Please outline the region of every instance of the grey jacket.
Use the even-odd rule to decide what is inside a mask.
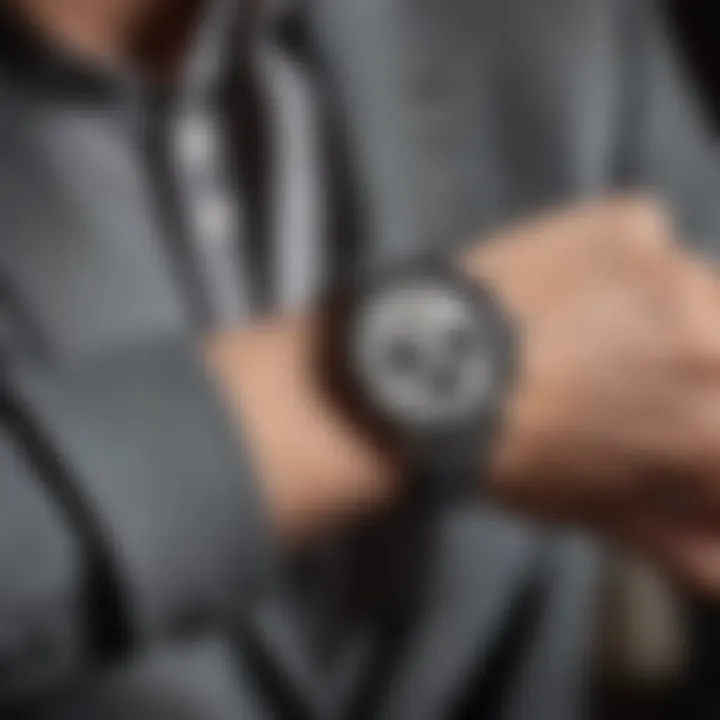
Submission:
[[[0,709],[2,717],[127,719],[323,717],[329,690],[303,642],[303,629],[274,588],[273,542],[266,529],[249,450],[238,446],[195,357],[183,305],[137,198],[114,192],[112,174],[131,172],[121,164],[99,174],[98,195],[78,207],[44,163],[41,122],[0,81],[0,339],[4,357],[0,458]],[[374,267],[395,256],[459,242],[471,234],[541,208],[626,187],[648,187],[670,201],[692,241],[711,257],[720,247],[712,238],[720,228],[720,171],[710,134],[667,41],[655,5],[644,0],[308,0],[306,11],[351,181],[357,242],[342,261]],[[535,528],[485,508],[448,513],[442,520],[426,595],[419,600],[419,619],[373,715],[390,720],[433,720],[455,716],[571,719],[583,716],[592,665],[592,641],[596,617],[598,555],[590,542],[570,532]],[[509,662],[502,652],[507,646],[519,647]],[[507,629],[522,626],[522,643]]]

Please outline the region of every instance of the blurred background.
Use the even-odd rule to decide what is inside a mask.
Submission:
[[[720,259],[720,161],[715,134],[720,125],[720,47],[714,3],[703,0],[412,0],[239,0],[227,2],[124,0],[0,0],[0,193],[2,338],[17,355],[32,351],[66,365],[104,357],[180,329],[189,333],[223,330],[254,317],[308,307],[329,282],[363,254],[375,259],[406,251],[408,241],[430,250],[550,207],[633,188],[649,189],[670,201],[693,247],[710,259]],[[598,720],[643,720],[687,717],[688,706],[699,706],[697,717],[720,717],[712,710],[716,645],[696,642],[717,633],[712,606],[690,623],[687,603],[660,574],[641,561],[612,551],[589,595],[567,617],[599,601],[598,621],[578,621],[578,634],[591,636],[586,655],[592,671],[590,705]],[[83,437],[92,451],[102,445],[87,424]],[[65,720],[110,717],[86,710]],[[0,554],[9,567],[17,554],[8,546]],[[116,403],[134,396],[119,384]],[[538,720],[564,720],[537,709]],[[553,666],[555,651],[547,651],[545,667]]]

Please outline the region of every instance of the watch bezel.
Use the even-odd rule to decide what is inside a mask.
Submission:
[[[354,421],[378,443],[411,452],[433,452],[432,448],[458,446],[485,436],[497,421],[515,375],[516,353],[516,334],[512,322],[490,288],[447,263],[430,262],[426,260],[391,269],[368,281],[354,281],[326,298],[323,327],[322,350],[318,369],[320,380],[326,390]],[[445,285],[473,307],[473,312],[482,316],[482,324],[493,341],[489,345],[493,375],[493,389],[483,407],[468,415],[459,423],[449,423],[443,428],[425,432],[418,428],[401,427],[375,404],[354,370],[356,364],[350,354],[354,343],[357,321],[363,307],[380,293],[389,292],[400,283],[421,282],[425,280]]]

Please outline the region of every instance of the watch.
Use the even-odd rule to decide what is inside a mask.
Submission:
[[[425,501],[465,501],[478,495],[482,471],[489,466],[489,453],[514,376],[516,348],[514,327],[489,289],[445,263],[427,261],[391,270],[372,282],[355,283],[328,299],[325,313],[322,378],[336,402],[366,432],[378,442],[401,454],[412,478],[412,490]]]

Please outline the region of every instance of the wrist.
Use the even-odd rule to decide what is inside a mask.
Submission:
[[[323,321],[324,373],[328,393],[362,430],[402,456],[411,478],[407,488],[415,504],[431,508],[476,501],[488,471],[489,454],[514,376],[515,356],[514,329],[486,284],[469,276],[439,257],[422,257],[403,265],[389,268],[381,275],[338,289]]]
[[[372,513],[391,503],[398,487],[396,464],[388,454],[369,438],[363,436],[323,391],[318,380],[316,362],[319,335],[317,319],[311,315],[275,321],[244,331],[225,334],[211,339],[205,345],[205,357],[230,412],[253,454],[258,475],[270,514],[279,533],[292,540],[347,522],[351,516]]]

